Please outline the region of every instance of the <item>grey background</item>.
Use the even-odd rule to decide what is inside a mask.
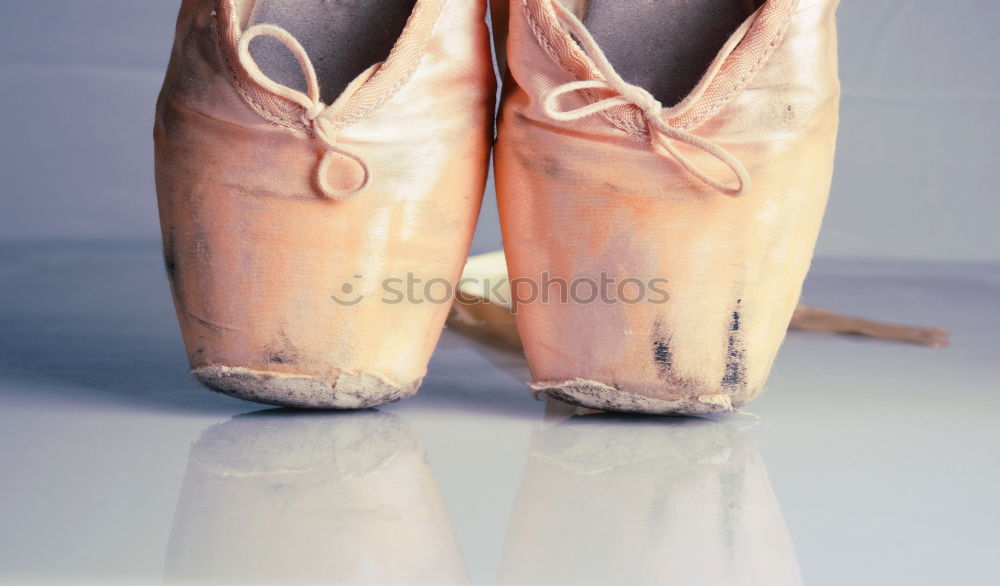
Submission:
[[[992,0],[846,0],[839,11],[844,102],[837,167],[827,223],[818,248],[819,256],[969,260],[1000,260],[1000,204],[996,184],[1000,138],[997,107],[1000,85],[994,36],[1000,5]],[[158,239],[152,172],[151,131],[153,106],[171,43],[178,2],[159,0],[55,0],[47,2],[4,2],[0,8],[0,156],[4,201],[0,224],[0,240],[44,238],[140,240]],[[474,251],[480,252],[500,247],[492,187],[487,197]]]
[[[846,0],[841,11],[844,120],[833,198],[819,254],[864,260],[821,258],[806,284],[804,302],[833,311],[953,330],[952,347],[932,349],[847,337],[791,332],[777,361],[767,391],[743,413],[717,423],[740,431],[711,464],[743,456],[761,460],[748,469],[775,491],[762,504],[778,505],[807,585],[995,585],[1000,524],[996,446],[1000,443],[996,301],[1000,296],[1000,248],[997,235],[998,71],[995,32],[1000,6],[992,0]],[[1,584],[163,584],[174,525],[195,510],[182,489],[201,434],[239,415],[268,409],[205,391],[189,376],[159,255],[151,166],[151,116],[171,40],[178,0],[7,0],[0,4],[0,167],[4,190],[0,226],[0,250],[0,573]],[[544,553],[550,570],[597,567],[590,580],[624,575],[622,543],[606,543],[625,519],[642,522],[624,546],[670,559],[675,550],[656,549],[666,536],[686,536],[724,554],[734,547],[725,523],[698,522],[731,507],[744,476],[717,479],[724,490],[705,492],[703,515],[685,509],[694,487],[714,485],[655,465],[629,468],[585,513],[538,482],[529,491],[531,447],[540,433],[560,434],[524,390],[525,364],[446,329],[419,395],[378,411],[403,419],[423,449],[473,584],[492,584],[505,566],[504,543],[522,539],[511,519],[526,512],[580,542],[604,545],[595,556],[556,544]],[[670,453],[672,422],[609,418],[600,430],[600,445],[630,444],[637,454]],[[259,524],[271,557],[295,560],[297,523]],[[499,246],[495,207],[487,200],[476,250]],[[245,551],[222,539],[204,543],[211,558]],[[289,496],[314,494],[293,475],[282,475]],[[385,526],[384,513],[356,510],[351,518]],[[374,482],[370,491],[390,495],[398,487]],[[238,502],[247,494],[215,495],[217,503]],[[336,508],[323,508],[320,519],[337,524]],[[670,565],[644,564],[652,574]],[[711,432],[698,441],[718,445]]]

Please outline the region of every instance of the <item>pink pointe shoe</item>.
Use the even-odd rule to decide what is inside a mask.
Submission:
[[[379,302],[382,282],[409,276],[457,281],[472,238],[484,187],[491,144],[495,84],[483,1],[383,0],[376,2],[327,2],[320,0],[184,0],[178,21],[176,42],[157,107],[155,133],[157,190],[165,256],[181,330],[194,376],[208,387],[244,399],[280,405],[321,408],[365,408],[397,400],[415,394],[448,314],[447,303]]]
[[[739,409],[761,392],[792,315],[813,253],[830,186],[838,121],[839,91],[834,0],[703,1],[699,2],[620,0],[566,1],[580,16],[556,0],[514,0],[509,4],[508,75],[500,117],[496,160],[498,195],[508,264],[518,306],[517,322],[533,377],[532,390],[581,406],[614,411],[672,414],[704,414]]]

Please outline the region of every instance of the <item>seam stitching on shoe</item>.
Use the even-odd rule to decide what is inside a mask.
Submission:
[[[215,17],[212,21],[212,36],[227,68],[233,86],[247,104],[260,116],[277,125],[294,131],[303,130],[309,132],[307,127],[296,120],[290,120],[275,114],[266,106],[258,102],[250,93],[245,79],[240,75],[231,58],[230,52],[223,47],[221,26],[231,26],[232,23],[221,23],[222,15],[219,4],[229,0],[215,0]],[[433,16],[434,21],[423,44],[412,65],[400,74],[400,78],[391,87],[386,90],[372,106],[347,118],[333,121],[335,126],[342,128],[354,123],[372,114],[394,95],[404,85],[409,81],[420,66],[426,53],[427,42],[435,32],[445,5],[449,0],[442,0]],[[407,31],[415,24],[411,21],[406,24],[398,38],[404,37]]]
[[[716,114],[734,96],[745,88],[747,83],[762,67],[782,40],[790,27],[792,18],[802,0],[793,0],[785,14],[782,21],[768,45],[759,58],[725,95],[712,102],[704,113],[676,126],[677,128],[688,129],[698,126]],[[521,0],[522,7],[536,38],[540,43],[548,56],[574,78],[579,81],[581,79],[561,57],[548,40],[537,21],[527,0]],[[630,121],[624,120],[608,111],[600,114],[619,129],[633,136],[642,137],[647,136],[648,129],[638,127]],[[586,91],[590,100],[597,100],[592,91]]]
[[[538,42],[542,45],[548,57],[579,82],[583,80],[561,57],[543,32],[526,0],[522,0],[522,6],[530,26]],[[608,112],[601,112],[600,115],[617,128],[627,134],[641,138],[646,136],[645,131],[628,121],[622,120]],[[593,101],[597,101],[597,97],[592,90],[585,90],[586,95]]]
[[[442,0],[433,17],[434,22],[430,28],[419,52],[416,56],[412,65],[400,75],[399,79],[388,89],[383,93],[375,103],[366,110],[342,119],[333,121],[335,126],[344,127],[370,115],[398,92],[400,88],[411,80],[416,71],[422,64],[430,37],[435,34],[441,15],[448,0]],[[408,29],[413,26],[413,22],[408,22],[398,38],[404,37]]]
[[[215,5],[215,17],[212,21],[212,31],[217,50],[221,55],[225,64],[234,88],[248,106],[261,117],[279,126],[292,130],[306,130],[305,124],[297,124],[276,115],[267,107],[261,104],[250,94],[246,82],[240,74],[232,61],[230,52],[223,44],[223,33],[220,26],[230,27],[232,23],[220,23],[223,13],[219,4],[228,0],[216,0]]]
[[[703,115],[696,117],[692,120],[679,126],[680,128],[687,129],[697,126],[716,114],[734,95],[745,89],[747,82],[760,70],[783,39],[792,22],[792,16],[800,6],[800,0],[794,0],[785,15],[781,24],[765,50],[751,68],[736,83],[732,89],[716,101]]]

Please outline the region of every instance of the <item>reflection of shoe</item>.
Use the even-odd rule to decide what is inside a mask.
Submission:
[[[627,584],[799,585],[801,580],[794,549],[762,461],[752,441],[728,424],[698,419],[644,421],[604,415],[586,415],[536,431],[507,537],[499,584],[544,584],[548,585]]]
[[[387,0],[345,3],[316,0],[183,0],[176,43],[158,105],[155,132],[157,189],[166,261],[182,332],[195,376],[210,387],[245,399],[290,406],[342,408],[368,407],[406,397],[416,391],[447,314],[446,304],[386,301],[380,295],[384,280],[408,277],[458,279],[478,213],[490,148],[495,85],[482,0],[447,3],[443,0]]]
[[[693,414],[731,410],[745,404],[761,391],[798,299],[824,211],[831,176],[839,97],[833,0],[774,0],[743,3],[746,12],[725,13],[740,2],[658,2],[590,0],[582,22],[555,0],[519,0],[511,3],[507,59],[512,85],[504,90],[496,157],[498,194],[511,279],[549,286],[549,302],[521,302],[517,318],[537,391],[584,406],[606,410]],[[532,296],[523,289],[517,299]]]
[[[205,431],[193,447],[173,527],[167,559],[167,580],[178,583],[235,584],[463,584],[468,582],[459,548],[427,464],[424,449],[405,421],[393,415],[375,412],[344,414],[305,414],[275,410],[240,416]]]

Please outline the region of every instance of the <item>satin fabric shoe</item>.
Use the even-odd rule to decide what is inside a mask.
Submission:
[[[761,392],[797,302],[812,257],[831,182],[839,100],[834,0],[705,1],[700,3],[593,0],[588,1],[514,0],[509,5],[506,79],[495,155],[499,205],[519,329],[534,380],[531,389],[580,406],[613,411],[673,414],[704,414],[739,409]]]
[[[156,179],[165,258],[183,338],[194,375],[208,387],[241,398],[271,404],[323,408],[364,408],[404,398],[417,390],[449,309],[447,302],[383,294],[385,283],[408,279],[458,280],[478,215],[491,145],[495,84],[483,1],[399,0],[359,3],[332,3],[319,0],[183,0],[172,55],[157,107],[155,129]]]

